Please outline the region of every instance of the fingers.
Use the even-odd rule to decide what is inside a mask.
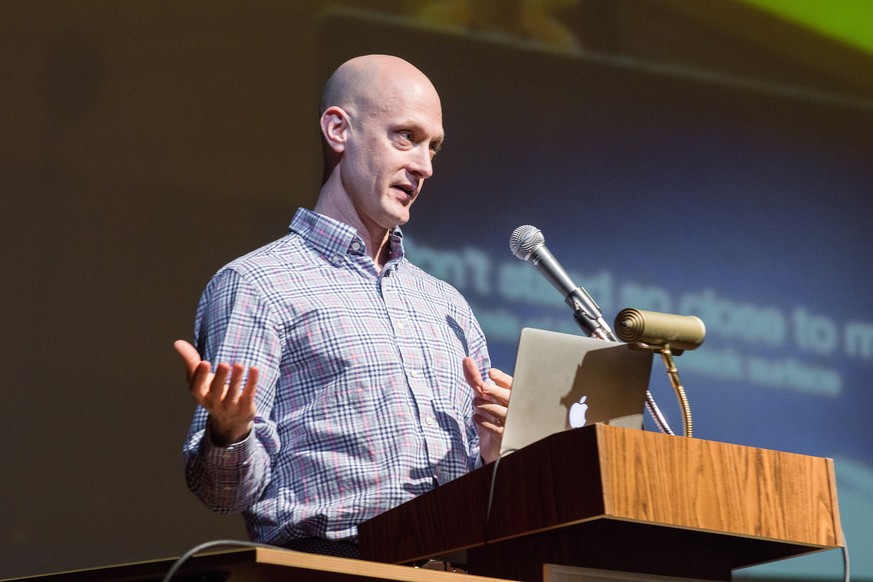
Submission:
[[[243,386],[246,370],[240,363],[232,366],[223,363],[218,365],[200,403],[208,412],[213,442],[223,446],[240,441],[250,432],[256,413],[255,398],[258,379],[258,369],[253,367],[248,369],[248,375]]]
[[[210,386],[213,380],[213,375],[211,371],[211,363],[202,360],[194,369],[193,373],[189,374],[189,389],[194,397],[198,404],[203,405],[206,398],[210,391]]]
[[[480,453],[486,462],[490,462],[496,459],[499,454],[507,411],[512,381],[512,377],[498,369],[493,368],[488,371],[488,381],[483,380],[475,362],[472,358],[468,357],[463,360],[463,370],[466,381],[475,391],[473,420],[477,427],[480,439]]]
[[[500,404],[504,407],[508,405],[511,393],[509,389],[501,387],[495,384],[485,383],[483,386],[482,394],[481,396],[487,399]]]
[[[489,371],[489,377],[499,386],[506,389],[511,389],[513,378],[508,374],[496,368],[491,368]]]
[[[189,389],[197,403],[211,412],[217,403],[221,401],[226,391],[226,383],[229,366],[226,364],[220,364],[216,369],[214,375],[211,371],[211,365],[204,361],[199,364],[195,369],[194,373],[189,382]]]
[[[496,437],[501,437],[503,433],[503,428],[507,413],[507,408],[509,396],[509,390],[490,384],[483,384],[483,393],[475,398],[473,403],[475,408],[474,421],[480,426]]]
[[[242,399],[253,403],[258,374],[257,369],[253,367],[249,369],[249,374],[242,391],[239,390],[244,371],[242,365],[236,364],[232,368],[226,364],[220,364],[216,369],[216,374],[212,374],[211,365],[208,361],[202,360],[200,354],[192,344],[184,340],[176,340],[173,345],[176,352],[185,364],[190,388],[199,404],[206,402],[223,402],[225,394],[229,394],[231,398],[228,402],[238,402]],[[228,383],[233,390],[227,390]],[[230,380],[226,379],[230,373]]]
[[[469,385],[475,390],[477,397],[474,403],[477,409],[484,411],[502,423],[502,419],[505,418],[506,410],[509,400],[512,381],[512,377],[496,368],[489,369],[489,383],[483,380],[476,364],[472,358],[468,357],[463,359],[463,369],[465,378]]]
[[[489,416],[498,420],[505,418],[507,410],[507,407],[503,404],[490,399],[478,397],[474,399],[474,404],[475,412],[480,413],[484,413]]]
[[[476,413],[473,418],[478,427],[485,430],[493,436],[498,438],[502,436],[504,429],[504,425],[502,420],[490,418]]]
[[[227,408],[237,407],[241,410],[247,410],[246,403],[251,404],[254,400],[254,394],[257,382],[257,368],[251,368],[244,387],[241,386],[245,370],[241,364],[235,364],[231,369],[231,377],[229,382],[223,387],[223,393],[222,404]]]
[[[496,368],[493,368],[488,371],[490,382],[482,382],[480,395],[500,404],[507,406],[510,398],[511,390],[512,377]]]
[[[236,364],[232,367],[225,363],[218,364],[213,375],[210,363],[203,360],[194,370],[189,387],[197,403],[205,408],[212,414],[220,411],[238,407],[245,410],[254,410],[254,404],[259,373],[256,367],[249,368],[244,387],[241,382],[245,374],[245,368],[240,364]]]
[[[477,423],[483,424],[497,434],[502,434],[502,428],[505,422],[507,411],[507,406],[492,401],[479,398],[475,398],[474,403],[475,410],[474,419],[478,419]]]
[[[246,370],[241,364],[229,365],[221,362],[213,372],[211,364],[201,358],[195,347],[187,341],[179,340],[174,343],[174,348],[185,364],[190,390],[196,402],[207,411],[213,440],[217,444],[227,444],[240,441],[251,430],[252,422],[256,415],[255,400],[259,371],[254,367],[249,368],[247,377]]]
[[[471,357],[465,357],[463,360],[463,370],[464,376],[468,384],[481,393],[481,388],[484,383],[476,363]]]
[[[189,382],[198,366],[201,362],[201,358],[199,353],[193,345],[184,340],[176,340],[173,345],[175,350],[185,364]]]
[[[239,396],[238,401],[240,408],[251,410],[253,415],[255,408],[255,400],[257,384],[259,373],[257,368],[253,367],[248,369],[249,371],[245,386]]]

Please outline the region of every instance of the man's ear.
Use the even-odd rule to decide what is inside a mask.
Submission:
[[[323,112],[320,122],[322,134],[327,147],[337,153],[343,153],[350,128],[350,119],[346,111],[337,106],[331,106]]]

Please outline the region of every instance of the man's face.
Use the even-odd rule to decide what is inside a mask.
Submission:
[[[444,138],[440,102],[433,87],[425,83],[413,81],[404,83],[399,82],[385,89],[380,98],[350,114],[352,131],[342,161],[342,182],[359,216],[367,228],[389,229],[407,223],[411,206],[421,190],[424,181],[433,174],[432,161]]]

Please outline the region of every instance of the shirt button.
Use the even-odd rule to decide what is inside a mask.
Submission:
[[[406,324],[404,322],[400,321],[398,322],[397,323],[397,328],[402,330],[406,328]]]
[[[356,241],[354,242],[352,242],[350,246],[351,250],[355,251],[359,251],[361,248],[361,244]]]
[[[421,376],[421,372],[420,371],[416,369],[412,369],[409,373],[410,373],[410,376],[414,378],[418,378]]]
[[[434,422],[434,418],[430,416],[426,417],[425,421],[428,426],[433,426]]]
[[[333,254],[332,261],[333,263],[338,264],[340,263],[342,258],[341,255],[337,254],[335,254],[334,256]]]

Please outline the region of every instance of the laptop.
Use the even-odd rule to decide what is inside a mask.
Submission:
[[[614,425],[642,429],[643,411],[651,373],[652,352],[634,350],[628,345],[581,336],[525,327],[520,333],[513,383],[502,440],[501,455],[516,450],[555,433],[600,422]]]

